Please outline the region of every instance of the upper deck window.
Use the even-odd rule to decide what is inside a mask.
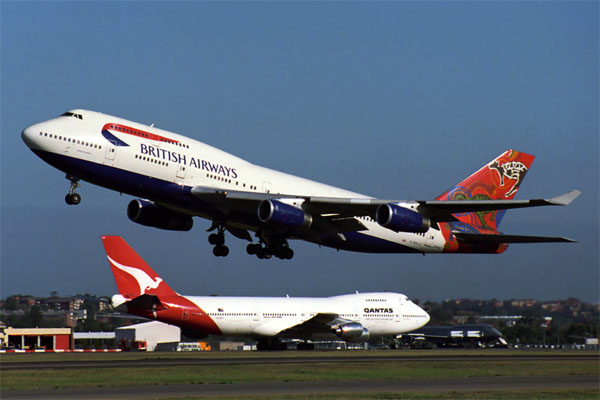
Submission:
[[[73,117],[78,119],[83,120],[83,116],[80,114],[78,114],[70,112],[66,112],[61,115],[62,116]]]

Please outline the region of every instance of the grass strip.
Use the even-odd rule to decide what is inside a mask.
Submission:
[[[266,381],[305,381],[440,378],[482,377],[487,376],[523,376],[596,375],[600,374],[600,366],[596,360],[528,361],[513,361],[509,360],[495,361],[453,361],[432,363],[415,361],[405,362],[370,362],[367,369],[364,363],[352,363],[350,359],[348,363],[286,364],[230,364],[189,366],[184,368],[178,366],[135,368],[93,368],[71,369],[14,370],[3,371],[0,382],[2,389],[12,389],[19,390],[34,389],[152,385],[223,383],[232,383]]]
[[[288,400],[303,400],[307,399],[316,400],[360,400],[364,399],[385,400],[389,399],[400,400],[520,400],[597,400],[600,396],[600,391],[596,389],[562,389],[558,390],[536,389],[529,390],[485,391],[461,392],[456,391],[444,392],[406,392],[384,393],[352,394],[343,394],[337,395],[333,394],[321,395],[282,395],[238,396],[221,396],[220,399],[261,400],[277,399]],[[202,400],[215,398],[214,396],[208,397],[185,397],[185,399],[194,400]],[[179,398],[173,398],[171,400],[181,399]]]
[[[410,392],[382,393],[344,394],[337,395],[333,394],[321,395],[275,395],[245,396],[241,397],[237,396],[222,396],[218,399],[261,400],[279,399],[288,400],[360,400],[364,399],[385,400],[389,399],[400,400],[513,400],[597,400],[600,396],[600,391],[596,389],[560,389],[556,390],[538,389],[525,390],[488,391],[466,392]],[[214,396],[206,397],[202,396],[200,397],[185,397],[185,399],[196,400],[214,399]],[[181,397],[173,397],[172,400],[181,399]]]

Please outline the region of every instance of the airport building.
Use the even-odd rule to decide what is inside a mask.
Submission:
[[[5,349],[26,350],[71,350],[73,347],[73,337],[71,328],[13,328],[7,327],[0,332],[1,347]]]
[[[163,344],[166,343],[174,343],[175,347],[181,340],[181,328],[156,321],[142,323],[118,328],[115,331],[115,341],[117,346],[124,350],[154,351],[159,343]]]
[[[115,332],[73,332],[74,344],[74,349],[86,349],[90,348],[99,349],[111,349],[115,347]]]

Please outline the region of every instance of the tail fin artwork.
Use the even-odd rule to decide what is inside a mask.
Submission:
[[[127,243],[121,236],[101,236],[111,268],[120,294],[126,299],[132,299],[145,294],[160,296],[178,296],[158,275]]]
[[[132,314],[178,326],[187,331],[191,336],[200,331],[202,335],[211,334],[221,334],[220,330],[213,320],[196,304],[189,298],[178,294],[169,287],[157,273],[119,236],[101,236],[111,268],[120,294],[112,296],[112,305],[119,310]]]
[[[509,149],[473,174],[448,190],[435,199],[440,201],[471,200],[509,200],[513,199],[533,161],[535,157],[529,154]],[[496,231],[506,210],[496,210],[492,211],[482,211],[454,215],[459,221],[486,229]]]

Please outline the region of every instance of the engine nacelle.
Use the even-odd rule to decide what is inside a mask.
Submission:
[[[349,324],[340,325],[335,331],[336,335],[345,341],[352,342],[366,342],[369,338],[369,333],[368,329],[363,327],[360,323],[347,323]]]
[[[301,208],[287,204],[279,200],[270,199],[268,200],[263,200],[259,203],[258,210],[258,218],[261,222],[268,223],[266,222],[299,228],[307,228],[311,226],[312,222],[312,216],[304,212]]]
[[[430,228],[431,224],[429,219],[424,217],[417,212],[408,209],[394,204],[389,203],[380,205],[377,209],[375,219],[380,225],[396,232],[425,232]]]
[[[127,208],[127,217],[134,222],[147,226],[154,227],[161,229],[177,231],[189,231],[193,225],[193,220],[191,216],[171,210],[156,204],[152,201],[137,199],[130,202]]]

